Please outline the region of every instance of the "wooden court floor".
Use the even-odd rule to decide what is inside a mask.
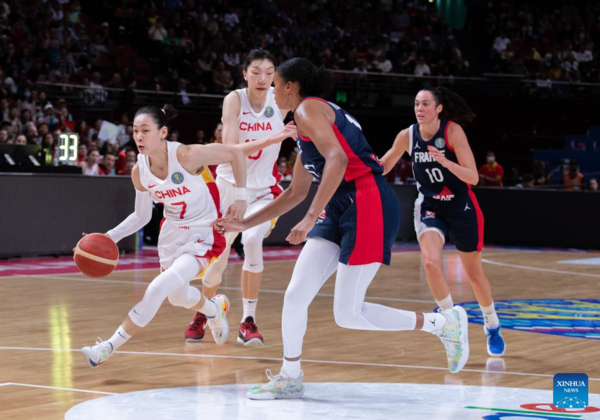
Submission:
[[[290,278],[294,261],[267,262],[256,319],[267,343],[264,348],[245,348],[235,342],[238,322],[241,316],[241,300],[239,280],[241,265],[227,267],[222,290],[231,300],[230,322],[232,333],[226,346],[215,346],[209,333],[202,344],[185,344],[182,335],[193,314],[165,303],[153,321],[98,370],[87,367],[78,349],[95,341],[96,337],[109,338],[129,310],[142,296],[147,285],[156,274],[155,270],[116,272],[104,279],[94,280],[75,274],[0,278],[0,419],[62,419],[67,410],[79,403],[111,394],[152,389],[224,384],[252,384],[264,382],[266,367],[278,372],[282,355],[281,314],[284,291]],[[335,324],[332,313],[332,295],[335,281],[331,278],[309,309],[309,325],[305,339],[303,368],[306,382],[374,382],[475,385],[552,390],[552,375],[561,372],[585,372],[590,378],[589,393],[600,393],[600,341],[506,329],[504,335],[508,345],[503,367],[496,361],[488,361],[482,325],[470,323],[471,356],[465,370],[454,376],[447,371],[443,346],[437,338],[422,332],[368,332],[342,329]],[[599,299],[600,266],[563,264],[558,261],[600,257],[597,253],[490,249],[484,251],[484,268],[492,284],[495,300],[536,299]],[[394,253],[392,265],[381,269],[366,295],[368,301],[413,311],[430,312],[435,306],[422,271],[419,252]],[[444,251],[444,265],[455,303],[474,301],[474,296],[462,272],[457,252]]]

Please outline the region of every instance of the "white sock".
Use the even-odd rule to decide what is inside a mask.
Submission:
[[[111,353],[115,351],[129,340],[131,337],[123,328],[121,325],[115,332],[113,335],[107,342],[111,344],[112,348],[112,349]]]
[[[255,316],[258,298],[254,299],[249,299],[243,298],[243,314],[242,321],[240,322],[245,322],[246,318],[250,316],[253,318],[255,323],[256,323],[256,314]]]
[[[441,310],[445,310],[450,309],[454,306],[451,294],[448,294],[445,298],[439,301],[435,300]]]
[[[217,307],[216,303],[205,297],[204,304],[200,309],[199,311],[203,314],[208,318],[214,318],[217,313]]]
[[[434,332],[439,330],[444,327],[446,322],[446,318],[442,314],[438,313],[424,313],[424,322],[422,330],[428,332]]]
[[[485,325],[488,328],[494,329],[500,326],[500,322],[495,310],[495,306],[493,302],[490,306],[485,307],[480,305],[480,307],[484,315],[484,319]]]
[[[289,361],[284,358],[282,368],[288,376],[294,379],[296,379],[300,376],[301,372],[301,364],[300,360],[296,361]]]

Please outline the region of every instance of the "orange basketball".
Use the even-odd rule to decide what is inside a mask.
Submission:
[[[76,246],[74,252],[74,259],[77,266],[82,273],[90,277],[104,277],[110,274],[114,269],[118,263],[119,257],[119,251],[115,242],[109,237],[103,234],[97,233],[93,233],[83,237]]]

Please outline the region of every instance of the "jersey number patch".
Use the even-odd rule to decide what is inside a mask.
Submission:
[[[171,203],[172,205],[177,206],[182,206],[182,209],[180,215],[180,219],[184,219],[185,213],[186,213],[187,205],[185,202],[177,202],[175,203]]]
[[[444,180],[443,174],[441,170],[438,168],[434,168],[430,170],[429,168],[424,170],[428,174],[431,183],[439,182],[443,182]]]

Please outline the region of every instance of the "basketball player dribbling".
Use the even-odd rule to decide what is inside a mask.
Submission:
[[[434,90],[422,89],[415,98],[414,109],[417,123],[398,133],[392,148],[382,159],[387,174],[406,151],[412,156],[412,166],[419,193],[415,206],[415,228],[422,253],[422,260],[430,289],[440,309],[445,310],[455,306],[448,286],[444,278],[442,263],[442,250],[447,234],[458,249],[463,267],[484,315],[484,331],[487,338],[487,351],[490,356],[502,356],[507,348],[501,333],[500,322],[495,310],[490,284],[483,271],[481,256],[483,241],[484,218],[470,185],[476,185],[479,180],[476,164],[466,136],[460,124],[472,121],[475,116],[462,97],[440,86]]]
[[[223,143],[229,145],[252,143],[263,140],[267,146],[247,156],[247,208],[245,217],[249,217],[269,204],[283,191],[279,184],[281,177],[278,171],[277,162],[282,141],[288,137],[296,138],[296,126],[292,123],[284,126],[282,114],[274,99],[272,86],[275,70],[275,58],[267,51],[260,49],[251,50],[245,60],[243,76],[249,87],[234,91],[226,96],[223,105]],[[263,273],[263,239],[267,237],[274,226],[276,218],[262,223],[242,233],[242,239],[245,257],[241,276],[243,313],[238,334],[237,341],[246,346],[262,346],[264,342],[263,336],[259,333],[256,321],[256,310]],[[237,231],[225,234],[226,246],[220,259],[207,270],[203,277],[203,295],[212,298],[216,293],[222,281],[232,244],[238,235]],[[218,166],[216,183],[221,197],[221,205],[224,212],[234,202],[235,182],[231,165],[227,163]],[[185,332],[186,342],[198,342],[203,339],[207,316],[199,311]]]
[[[399,204],[396,195],[382,177],[383,168],[364,136],[358,122],[338,106],[321,99],[331,88],[331,74],[323,68],[317,68],[306,58],[292,58],[280,65],[275,76],[275,99],[282,108],[293,110],[298,132],[299,157],[296,161],[291,186],[265,208],[243,220],[227,218],[217,221],[217,230],[222,232],[243,231],[288,212],[304,200],[315,177],[320,185],[306,215],[291,231],[287,239],[291,244],[306,243],[296,263],[291,281],[285,293],[282,320],[284,359],[280,374],[274,375],[267,369],[268,383],[251,389],[247,394],[250,399],[267,400],[302,397],[304,390],[301,366],[302,343],[307,326],[308,307],[326,280],[337,271],[333,308],[335,321],[342,327],[362,330],[395,331],[420,329],[437,335],[445,345],[450,372],[459,372],[469,357],[466,311],[461,306],[435,313],[418,314],[364,301],[366,292],[381,264],[390,264],[392,246],[399,228]]]
[[[133,123],[133,137],[139,150],[138,161],[133,169],[131,177],[136,191],[135,210],[127,219],[106,234],[116,242],[136,232],[150,221],[153,201],[164,205],[164,219],[158,241],[158,252],[162,271],[150,284],[145,292],[142,300],[133,307],[124,321],[109,340],[82,348],[86,362],[94,368],[106,362],[113,353],[150,322],[166,298],[173,305],[206,313],[216,344],[224,344],[228,335],[227,313],[230,304],[226,296],[220,294],[213,299],[204,298],[198,289],[190,286],[190,281],[199,276],[221,255],[225,246],[225,238],[215,231],[212,224],[221,215],[218,190],[207,167],[209,163],[227,163],[231,165],[237,187],[233,190],[234,200],[228,211],[229,217],[242,217],[246,210],[246,182],[245,153],[243,148],[217,144],[188,146],[166,140],[168,133],[168,121],[176,116],[176,110],[168,105],[162,108],[147,106],[138,110]]]

